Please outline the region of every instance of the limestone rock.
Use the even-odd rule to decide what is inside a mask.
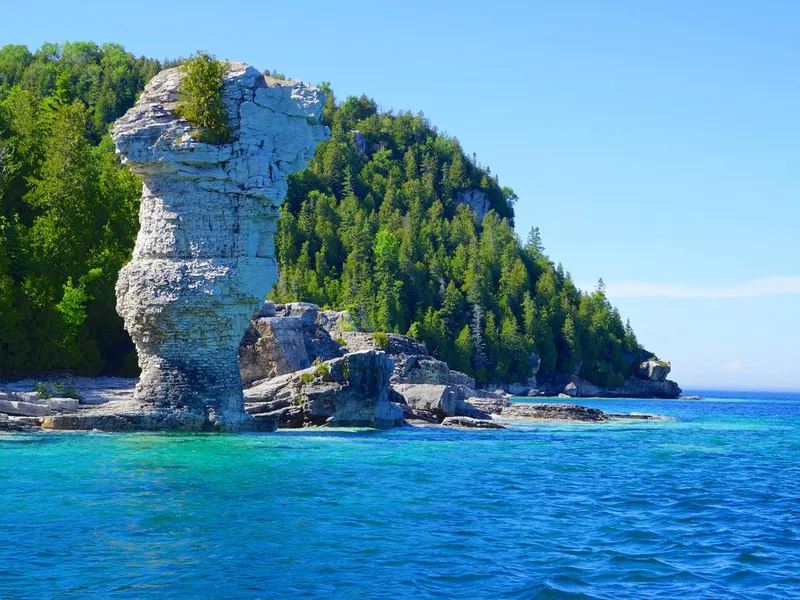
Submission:
[[[369,427],[383,429],[401,425],[403,421],[403,412],[399,406],[390,401],[389,384],[393,366],[392,360],[383,352],[370,350],[348,354],[306,369],[257,383],[244,392],[248,412],[258,414],[274,411],[280,411],[281,426],[319,425],[349,427]]]
[[[667,376],[671,370],[671,364],[665,361],[651,360],[640,363],[638,375],[640,378],[656,382],[661,382],[665,381]]]
[[[414,409],[431,413],[442,416],[456,416],[456,408],[459,400],[458,391],[454,386],[435,384],[396,384],[392,387],[403,396],[408,406]]]
[[[452,417],[447,417],[442,421],[441,425],[446,427],[463,428],[501,429],[506,429],[503,425],[492,421],[460,416],[454,416]]]
[[[250,418],[243,410],[241,381],[237,364],[237,349],[251,317],[277,278],[273,239],[279,207],[287,191],[286,175],[304,168],[319,142],[330,134],[319,122],[325,98],[321,92],[300,82],[274,80],[241,63],[226,63],[223,96],[231,132],[230,143],[217,145],[194,141],[190,124],[175,114],[181,72],[178,68],[161,71],[145,88],[135,106],[116,122],[111,133],[124,162],[143,180],[139,231],[131,262],[121,270],[117,284],[117,308],[137,348],[142,373],[134,396],[141,406],[189,413],[222,429],[238,429]]]
[[[266,302],[252,320],[240,344],[238,352],[240,373],[243,385],[248,386],[257,381],[268,379],[307,368],[316,360],[327,361],[344,354],[343,350],[331,337],[327,330],[319,323],[320,312],[317,306],[309,303],[294,303],[278,305]]]
[[[604,391],[604,396],[612,397],[635,398],[664,398],[668,399],[680,397],[682,391],[676,382],[670,380],[656,381],[634,378],[625,381],[621,386]]]
[[[491,207],[487,195],[482,190],[474,189],[457,191],[456,196],[456,202],[469,206],[477,216],[479,222],[481,222],[489,211]]]
[[[52,414],[52,410],[48,404],[27,402],[16,400],[4,400],[0,399],[0,412],[8,415],[37,417],[42,416],[46,416]]]
[[[577,405],[540,403],[512,403],[503,409],[502,416],[506,418],[518,418],[548,420],[592,422],[600,422],[609,420],[601,410]]]

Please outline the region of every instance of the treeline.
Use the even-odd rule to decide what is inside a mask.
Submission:
[[[303,300],[350,310],[364,329],[406,333],[425,341],[432,353],[483,381],[516,381],[528,375],[533,351],[541,358],[544,376],[575,370],[597,384],[614,385],[633,370],[640,350],[635,337],[606,298],[601,286],[589,295],[577,289],[566,272],[546,256],[536,229],[522,245],[513,229],[515,194],[474,158],[465,155],[457,141],[436,131],[421,114],[381,112],[372,99],[351,97],[338,104],[328,85],[324,120],[331,127],[332,139],[320,145],[308,169],[292,177],[275,242],[281,277],[271,296],[278,301]],[[70,369],[84,373],[135,372],[135,356],[115,309],[114,285],[119,269],[129,260],[136,233],[140,184],[116,159],[108,132],[110,124],[132,106],[139,91],[165,64],[155,60],[135,57],[115,44],[45,44],[33,54],[22,45],[0,48],[0,373]],[[467,193],[484,199],[490,211],[481,222],[462,202]]]
[[[9,45],[0,50],[0,372],[9,373],[70,369],[84,373],[135,371],[135,354],[115,310],[114,286],[119,269],[129,260],[138,226],[139,181],[118,163],[108,132],[110,124],[132,106],[140,89],[163,67],[159,61],[135,57],[116,44],[69,43],[44,45],[33,54],[25,46]]]
[[[438,133],[421,114],[381,112],[372,99],[350,97],[338,105],[330,88],[323,118],[333,131],[331,140],[320,145],[308,169],[290,178],[289,194],[283,207],[276,242],[280,279],[271,296],[277,301],[303,300],[351,310],[360,326],[368,330],[406,333],[425,342],[431,352],[455,368],[475,376],[480,381],[517,381],[530,375],[533,352],[540,356],[542,376],[578,371],[588,379],[603,386],[619,384],[638,364],[640,348],[633,332],[607,300],[601,284],[592,294],[579,291],[561,265],[557,266],[545,255],[538,230],[534,229],[523,246],[513,228],[515,194],[473,158],[465,155],[457,140]],[[491,210],[481,222],[464,201],[483,194]]]

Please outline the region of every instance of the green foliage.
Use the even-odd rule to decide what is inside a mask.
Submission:
[[[227,110],[223,101],[223,92],[225,68],[223,64],[210,54],[201,51],[195,54],[182,64],[180,68],[184,74],[179,86],[180,103],[175,112],[200,130],[192,134],[199,141],[210,143],[225,143],[229,140],[230,132],[227,120]]]
[[[318,375],[322,376],[326,376],[330,374],[329,366],[324,363],[320,363],[315,370],[315,374]]]
[[[128,170],[121,167],[107,133],[110,124],[132,106],[143,85],[162,68],[158,61],[135,57],[116,44],[75,43],[47,44],[32,54],[23,46],[7,46],[0,49],[0,312],[0,372],[5,374],[69,368],[85,374],[119,371],[132,347],[115,310],[114,286],[119,269],[129,260],[138,225],[138,208],[141,184]]]
[[[384,349],[388,348],[389,344],[389,340],[387,334],[383,332],[373,332],[372,336],[377,345],[379,349]]]
[[[302,383],[306,384],[310,383],[314,381],[314,375],[310,373],[303,373],[300,378]]]
[[[49,381],[38,381],[34,389],[42,399],[49,399],[55,397],[80,399],[80,396],[73,384],[69,383],[65,385],[60,383]]]
[[[347,344],[346,340],[341,337],[337,337],[335,338],[334,339],[335,344],[336,343],[340,346],[346,346]]]
[[[541,358],[540,377],[545,378],[581,367],[581,374],[598,383],[633,371],[626,357],[638,354],[638,342],[606,300],[602,289],[587,295],[576,288],[568,274],[545,255],[540,231],[534,227],[523,245],[512,228],[517,195],[460,148],[458,141],[438,133],[421,114],[382,112],[367,96],[351,97],[339,104],[326,84],[327,101],[322,120],[331,127],[332,139],[320,145],[307,170],[291,177],[275,242],[281,277],[270,297],[279,302],[303,300],[350,310],[359,328],[382,332],[402,332],[425,343],[430,353],[482,381],[515,381],[530,375],[532,352]],[[482,222],[456,199],[460,190],[479,190],[486,194],[492,209]]]
[[[321,84],[327,96],[322,119],[331,129],[331,140],[320,144],[308,169],[292,176],[275,240],[281,278],[270,296],[277,301],[308,301],[349,310],[356,322],[340,322],[341,331],[405,332],[424,343],[434,355],[483,382],[516,380],[528,376],[532,351],[541,357],[540,379],[580,368],[580,375],[605,386],[635,372],[643,352],[632,329],[607,300],[602,283],[591,294],[578,290],[565,270],[546,257],[541,235],[535,227],[523,245],[512,228],[517,195],[462,149],[458,141],[437,131],[421,114],[384,112],[368,96],[351,97],[338,104],[329,84]],[[129,260],[138,226],[139,180],[119,164],[107,133],[110,124],[132,106],[139,91],[166,64],[132,55],[120,46],[81,43],[45,44],[33,53],[23,46],[0,47],[0,315],[0,370],[5,374],[57,369],[136,374],[135,354],[115,310],[114,285],[120,268]],[[210,141],[225,141],[229,134],[222,97],[223,65],[204,52],[185,61],[180,112]],[[492,209],[482,222],[456,199],[464,189],[484,192]],[[381,345],[387,333],[378,333],[375,342]]]

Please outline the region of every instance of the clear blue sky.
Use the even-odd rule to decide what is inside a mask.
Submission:
[[[27,1],[5,3],[0,24],[0,43],[23,43],[35,48],[44,41],[87,40],[120,42],[137,55],[176,57],[201,49],[312,82],[330,81],[339,96],[366,93],[386,108],[422,111],[518,192],[517,228],[522,237],[533,224],[540,227],[548,253],[588,287],[602,275],[613,301],[630,320],[643,343],[673,363],[673,377],[685,387],[800,387],[800,2],[712,0],[525,2],[420,2],[208,2]]]

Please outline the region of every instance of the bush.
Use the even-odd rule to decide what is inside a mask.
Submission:
[[[175,112],[201,131],[191,133],[196,140],[208,143],[227,143],[230,135],[230,129],[227,122],[227,109],[222,99],[225,69],[224,65],[214,57],[206,52],[198,52],[180,67],[184,74],[179,86],[180,103]]]
[[[307,384],[312,382],[314,380],[314,376],[310,373],[305,373],[303,374],[302,374],[300,379],[303,384]]]
[[[329,375],[330,373],[329,366],[326,364],[322,363],[317,366],[315,373],[320,376]]]
[[[372,336],[377,345],[379,349],[384,349],[388,348],[389,342],[387,334],[383,332],[375,332]]]
[[[333,340],[340,346],[346,346],[347,342],[341,337],[337,337]]]
[[[35,385],[35,390],[42,399],[49,399],[55,397],[63,397],[67,398],[80,399],[80,395],[74,386],[70,383],[66,385],[60,383],[48,381],[40,381]]]

